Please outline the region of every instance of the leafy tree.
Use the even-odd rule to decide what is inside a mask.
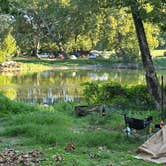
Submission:
[[[12,35],[11,36],[11,32],[9,32],[3,42],[1,46],[0,47],[0,62],[4,62],[10,60],[11,60],[11,59],[14,55],[16,53],[17,47],[16,42]]]
[[[141,55],[143,64],[145,71],[145,75],[148,89],[150,93],[155,99],[156,104],[157,108],[160,108],[162,103],[162,95],[161,90],[158,79],[156,74],[155,69],[153,65],[153,62],[151,57],[149,48],[145,32],[144,27],[139,10],[139,3],[137,0],[133,0],[135,1],[131,4],[130,3],[131,9],[131,10],[135,26],[138,40],[141,52]]]
[[[156,105],[159,109],[161,105],[161,91],[159,83],[153,64],[151,57],[148,43],[147,38],[145,33],[145,29],[143,23],[144,19],[146,21],[150,16],[148,16],[148,12],[149,12],[146,7],[149,3],[152,7],[153,6],[151,10],[151,16],[155,18],[159,18],[161,16],[166,13],[165,11],[160,4],[160,2],[156,3],[158,1],[154,0],[151,2],[149,0],[145,1],[135,0],[134,1],[128,0],[122,1],[104,0],[102,4],[100,0],[86,0],[83,2],[87,5],[88,9],[86,10],[91,10],[91,12],[95,12],[100,10],[102,8],[106,8],[104,9],[110,8],[113,6],[118,9],[124,7],[127,9],[126,11],[131,13],[134,23],[138,41],[140,50],[141,52],[141,56],[143,64],[145,70],[145,74],[147,83],[148,89],[151,95],[155,98],[156,104]],[[122,36],[121,32],[116,33],[118,34],[117,38],[119,42],[121,42]],[[159,17],[156,17],[155,12],[153,12],[155,8],[157,8],[159,13],[158,15]],[[162,18],[162,23],[160,24],[163,28],[165,25],[164,20],[166,19]],[[122,49],[121,46],[119,48],[122,53],[123,54],[124,54]],[[165,6],[165,4],[162,0],[162,5]],[[119,28],[116,29],[119,31]],[[81,3],[80,1],[77,3]]]

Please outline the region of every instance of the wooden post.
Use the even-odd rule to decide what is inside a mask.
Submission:
[[[164,91],[163,78],[163,74],[161,77],[161,95],[162,99],[161,104],[161,119],[164,120],[165,119],[164,110]]]

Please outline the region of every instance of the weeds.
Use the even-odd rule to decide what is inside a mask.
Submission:
[[[133,158],[132,155],[135,154],[135,149],[144,141],[133,139],[127,139],[125,134],[123,131],[124,127],[123,114],[126,113],[131,116],[141,117],[143,118],[149,115],[158,116],[158,114],[153,111],[139,112],[131,110],[117,110],[111,111],[105,116],[101,116],[96,113],[87,115],[86,117],[76,118],[73,113],[74,109],[74,103],[61,103],[57,104],[53,107],[47,109],[37,106],[31,106],[25,105],[21,103],[16,103],[5,98],[4,101],[11,105],[8,109],[8,114],[6,109],[3,113],[7,113],[5,120],[3,122],[3,126],[5,130],[0,131],[1,137],[19,137],[21,141],[20,146],[14,144],[9,146],[11,147],[29,149],[27,150],[36,148],[44,152],[44,158],[48,158],[41,165],[47,166],[48,165],[54,165],[58,162],[62,165],[69,166],[78,165],[82,166],[103,165],[105,166],[109,164],[118,165],[145,165],[150,166],[151,164],[140,161]],[[71,143],[75,146],[74,150],[70,152],[65,152],[66,146]],[[57,161],[56,156],[62,156],[63,160],[62,161]],[[1,148],[8,147],[5,143],[1,143]]]

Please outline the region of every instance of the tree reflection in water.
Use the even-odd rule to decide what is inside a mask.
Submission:
[[[0,74],[0,90],[10,98],[19,100],[24,101],[30,103],[39,103],[52,104],[61,101],[71,102],[72,101],[81,101],[83,97],[82,94],[82,88],[81,84],[85,82],[92,81],[110,81],[117,82],[121,84],[131,86],[133,85],[145,83],[144,75],[142,71],[134,70],[74,70],[76,71],[70,70],[61,70],[59,71],[48,71],[36,73],[29,74],[25,74],[15,73],[11,75]],[[161,73],[166,75],[166,71],[165,74]]]

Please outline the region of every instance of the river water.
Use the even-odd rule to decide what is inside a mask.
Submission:
[[[63,70],[47,71],[35,73],[28,73],[24,74],[20,73],[0,73],[0,91],[10,98],[13,99],[30,103],[41,103],[52,104],[61,101],[80,101],[83,97],[82,92],[83,88],[82,83],[92,81],[110,81],[117,82],[121,84],[130,86],[140,84],[145,84],[144,72],[139,70],[113,70]],[[164,74],[164,81],[166,81],[166,70],[161,70],[163,71],[158,71],[159,76]]]

